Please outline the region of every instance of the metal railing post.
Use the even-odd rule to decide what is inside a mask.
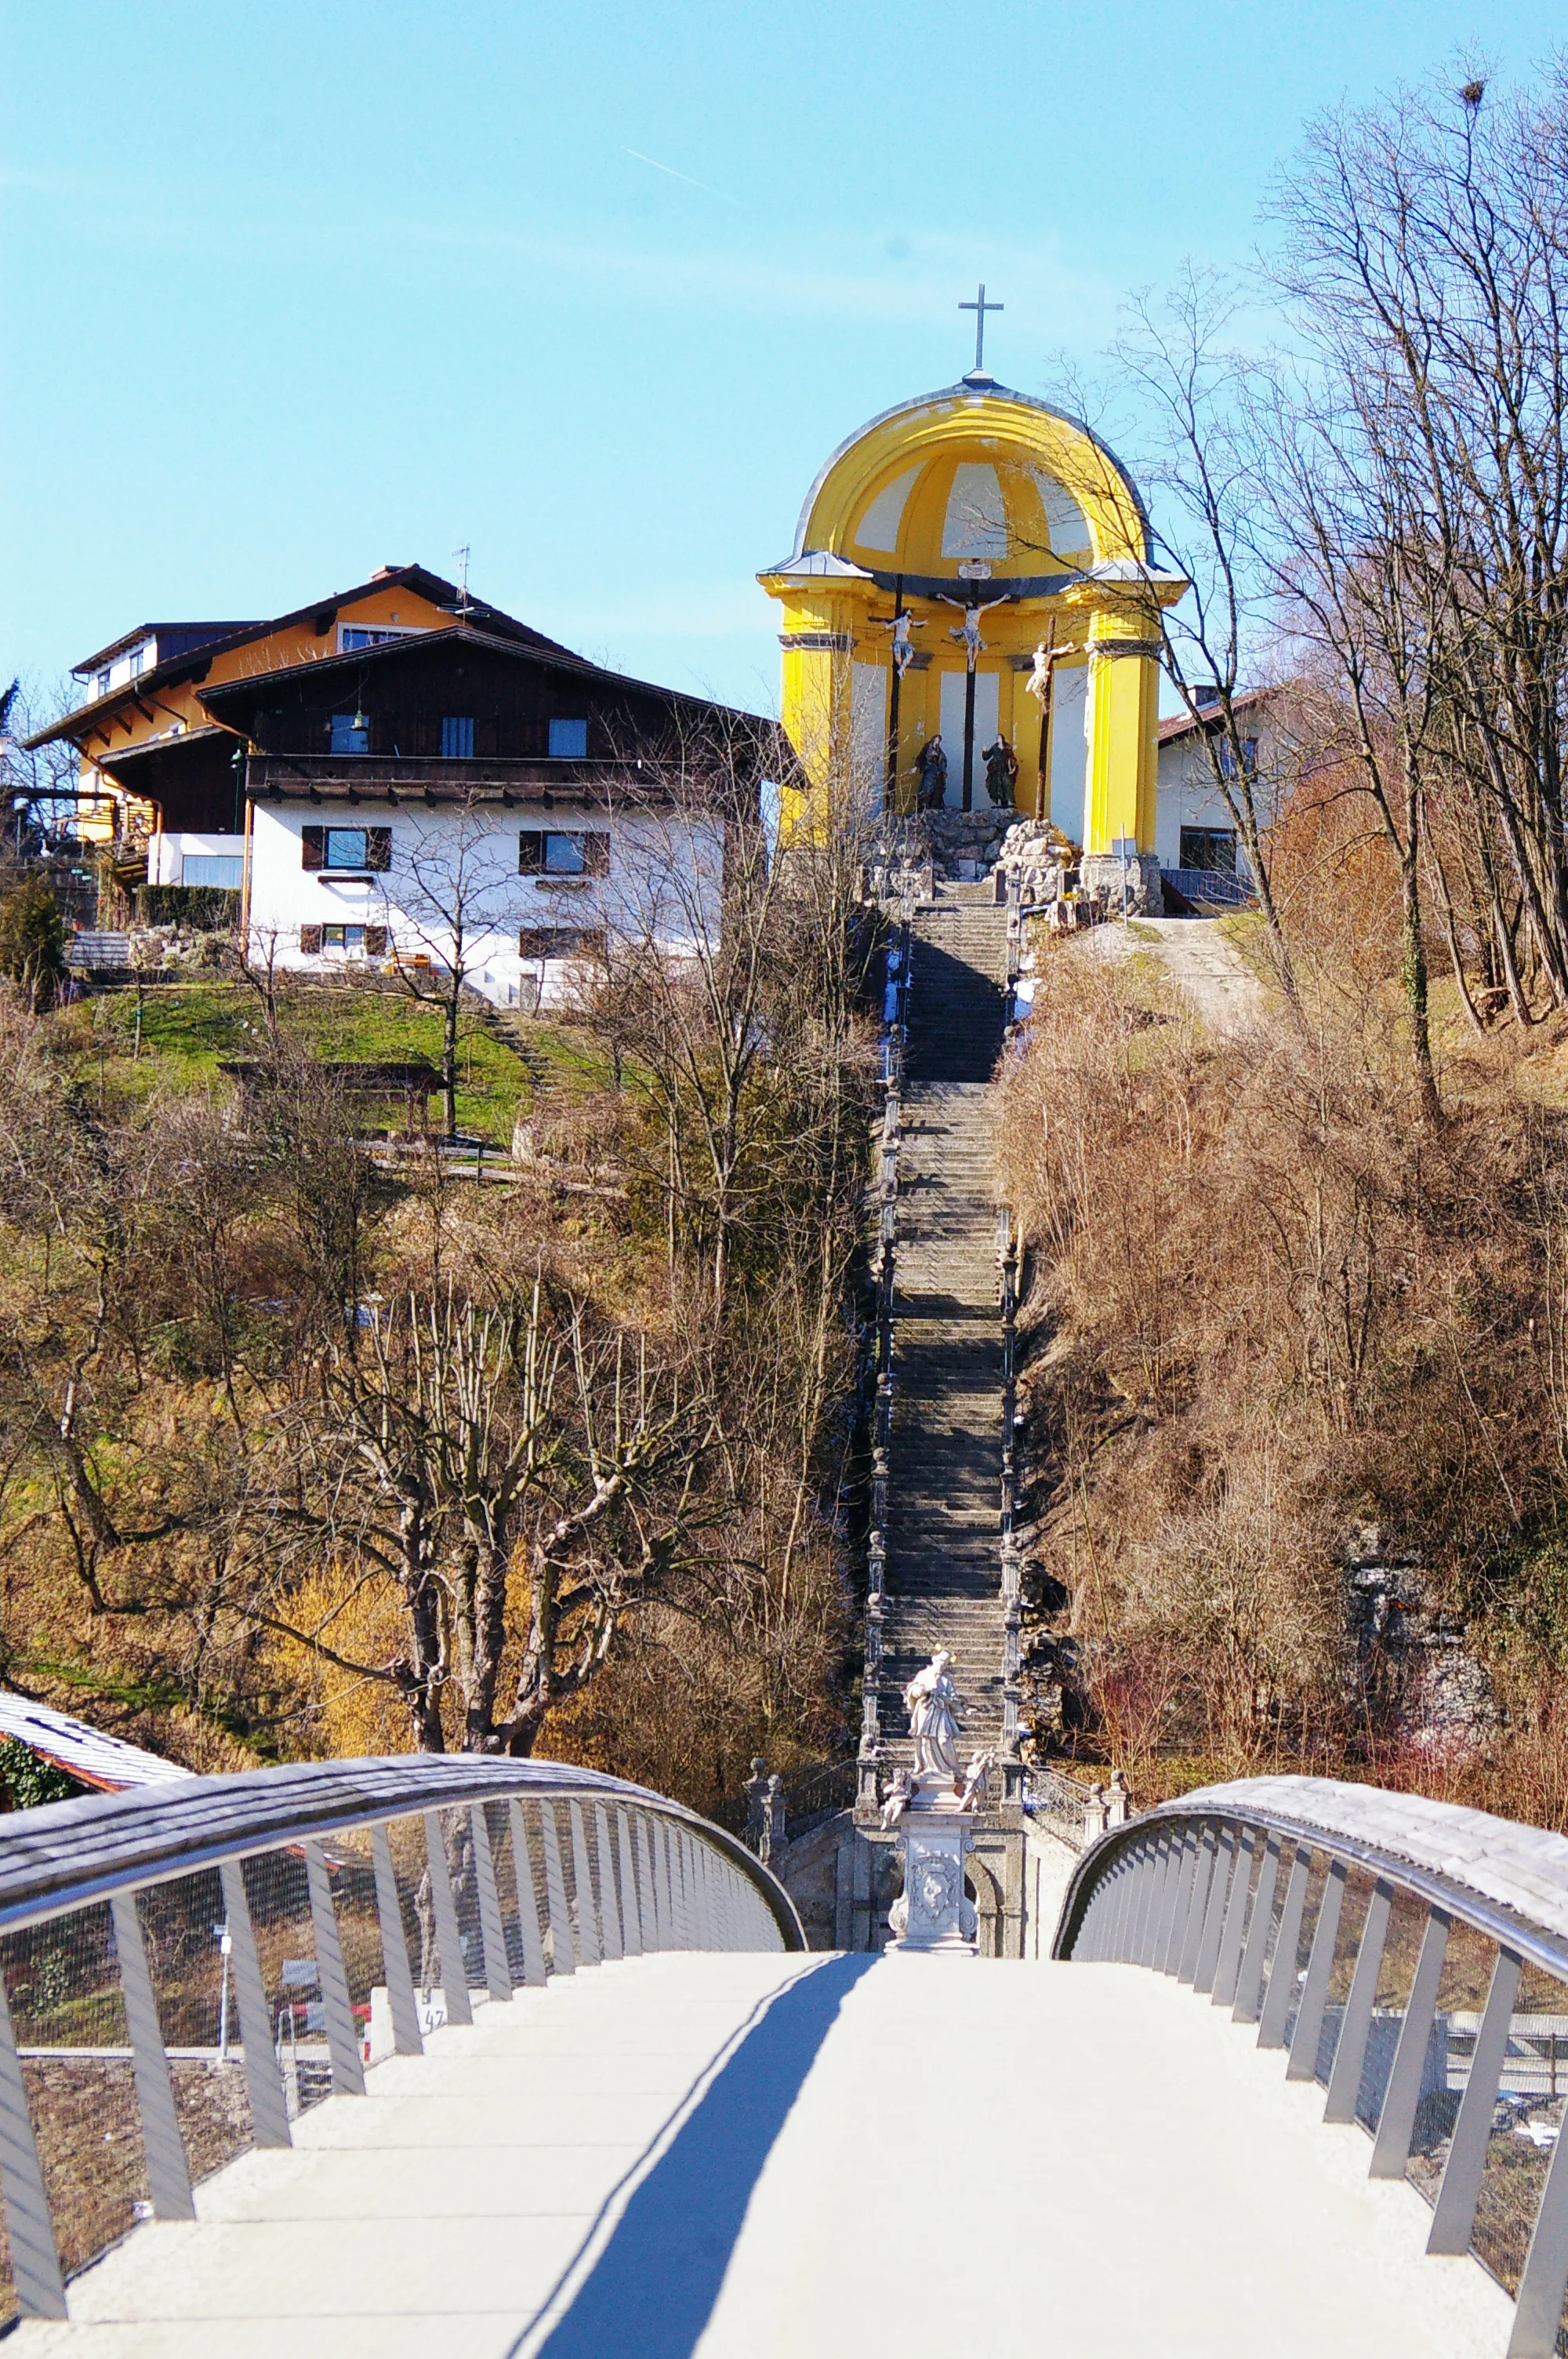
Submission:
[[[470,1806],[477,1894],[487,1993],[492,2002],[509,2002],[514,1995],[485,1803],[478,1801]]]
[[[1128,1871],[1124,1854],[1115,1862],[1107,1879],[1105,1915],[1098,1955],[1102,1962],[1119,1962],[1120,1927],[1125,1908]]]
[[[1256,1831],[1249,1826],[1240,1832],[1226,1915],[1217,1953],[1211,1995],[1212,2005],[1228,2006],[1233,2005],[1251,1889],[1251,1877],[1257,1841]]]
[[[111,1908],[149,2187],[155,2216],[167,2220],[194,2218],[194,2204],[168,2059],[158,2018],[135,1895],[124,1891],[112,1896]]]
[[[524,1979],[525,1987],[544,1988],[547,1978],[534,1879],[531,1854],[522,1801],[514,1798],[510,1801],[509,1811],[520,1934],[524,1962]]]
[[[1378,2125],[1369,2173],[1373,2179],[1402,2179],[1407,2167],[1422,2082],[1424,2064],[1433,2026],[1451,1922],[1444,1911],[1430,1909]]]
[[[628,1957],[641,1957],[643,1950],[641,1914],[633,1850],[630,1818],[623,1805],[618,1805],[616,1810],[617,1838],[620,1865],[623,1949]]]
[[[1191,1908],[1193,1890],[1199,1854],[1199,1845],[1195,1831],[1189,1826],[1183,1829],[1170,1929],[1160,1969],[1168,1976],[1178,1972]]]
[[[1297,1991],[1300,1935],[1311,1871],[1312,1850],[1298,1842],[1295,1849],[1268,1978],[1266,1996],[1260,2012],[1258,2045],[1260,2049],[1283,2049],[1291,2003]]]
[[[372,1851],[384,1968],[393,2027],[395,2053],[423,2054],[423,2043],[388,1829],[384,1822],[372,1831]],[[242,2030],[249,2066],[251,2036],[244,2018],[244,2004],[242,1986],[241,2006]],[[235,1914],[231,1902],[228,1913],[232,1931]],[[265,2015],[264,1996],[262,2021],[265,2029]],[[269,2039],[267,2049],[269,2059],[273,2053]]]
[[[560,1851],[558,1827],[553,1803],[545,1800],[538,1806],[545,1869],[547,1910],[551,1940],[553,1971],[557,1974],[570,1974],[576,1972],[577,1957],[567,1897]]]
[[[1211,1993],[1237,1850],[1237,1829],[1227,1823],[1218,1832],[1215,1866],[1211,1876],[1202,1936],[1193,1976],[1193,1989],[1199,1994]]]
[[[242,1862],[233,1859],[222,1864],[220,1873],[240,2022],[247,2092],[251,2106],[253,2144],[265,2148],[288,2147],[292,2142],[286,2101],[273,2036],[272,2022],[254,1940]]]
[[[1158,1849],[1157,1839],[1151,1838],[1136,1848],[1132,1873],[1133,1893],[1129,1920],[1126,1956],[1130,1962],[1141,1963],[1150,1916],[1153,1906]]]
[[[1292,2081],[1312,2081],[1315,2076],[1319,2044],[1347,1873],[1346,1863],[1335,1857],[1330,1862],[1321,1901],[1306,1976],[1291,2045],[1286,2078]]]
[[[1182,1835],[1177,1828],[1168,1828],[1160,1846],[1160,1891],[1155,1898],[1155,1910],[1148,1927],[1148,1952],[1142,1962],[1157,1973],[1165,1959],[1165,1950],[1170,1942],[1170,1918],[1176,1903],[1176,1874],[1182,1866]]]
[[[1119,1864],[1118,1887],[1119,1894],[1114,1955],[1117,1962],[1125,1962],[1129,1959],[1140,1897],[1140,1864],[1135,1846],[1122,1852]]]
[[[431,1810],[423,1813],[431,1898],[447,2022],[465,2025],[472,2022],[466,1965],[462,1953],[456,1908],[439,1810]]]
[[[1247,1937],[1239,1963],[1232,2020],[1241,2024],[1251,2024],[1259,2019],[1262,1978],[1272,1917],[1281,1845],[1278,1836],[1271,1833],[1266,1839]]]
[[[1359,2092],[1378,1983],[1379,1979],[1392,1901],[1392,1886],[1381,1877],[1373,1886],[1330,2076],[1325,2107],[1325,2121],[1353,2121],[1357,2116]]]
[[[1217,1830],[1212,1823],[1205,1823],[1198,1832],[1194,1875],[1177,1973],[1179,1980],[1191,1984],[1194,1979],[1207,1909],[1209,1889],[1216,1870]]]
[[[1568,2288],[1568,2138],[1559,2136],[1553,2147],[1516,2299],[1514,2324],[1508,2349],[1508,2359],[1553,2359],[1560,2347],[1558,2340],[1565,2291]]]
[[[1523,1960],[1507,1948],[1498,1948],[1487,1997],[1439,2189],[1426,2249],[1429,2254],[1462,2255],[1469,2250],[1495,2109]]]
[[[710,1951],[719,1947],[714,1905],[709,1875],[710,1862],[706,1844],[697,1838],[688,1837],[692,1846],[697,1897],[697,1910],[699,1944],[703,1950]]]
[[[694,1946],[682,1834],[676,1826],[665,1821],[660,1823],[669,1880],[672,1933],[672,1947],[684,1950]]]
[[[602,1802],[594,1805],[594,1842],[600,1902],[600,1921],[604,1958],[609,1962],[621,1962],[624,1955],[620,1909],[617,1897],[607,1812]]]
[[[309,1903],[334,2091],[340,2094],[362,2095],[364,2092],[363,2060],[343,1961],[327,1860],[320,1844],[308,1841],[304,1847]]]
[[[658,1946],[662,1949],[676,1949],[675,1931],[675,1908],[670,1898],[670,1851],[665,1843],[665,1825],[662,1819],[648,1819],[648,1850],[654,1853],[654,1912],[658,1922]]]
[[[16,2048],[3,1973],[0,1969],[0,2190],[3,2193],[13,2283],[22,2316],[62,2320],[67,2316],[63,2281],[21,2063]]]
[[[600,1935],[581,1804],[574,1798],[568,1806],[574,1870],[579,1962],[583,1966],[597,1966],[601,1961]]]
[[[690,1837],[683,1827],[673,1831],[676,1870],[678,1881],[679,1907],[684,1922],[685,1948],[693,1949],[699,1947],[698,1939],[694,1865]]]
[[[632,1821],[632,1836],[637,1854],[637,1910],[642,1918],[642,1943],[644,1951],[664,1950],[663,1930],[658,1920],[658,1886],[654,1876],[654,1845],[648,1838],[648,1822],[640,1810]]]

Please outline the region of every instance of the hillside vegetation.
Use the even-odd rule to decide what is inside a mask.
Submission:
[[[1558,1825],[1568,1810],[1568,1018],[1475,1037],[1452,995],[1437,994],[1433,1049],[1444,1117],[1426,1125],[1406,1048],[1396,878],[1365,857],[1292,933],[1298,1005],[1273,992],[1259,1030],[1238,1041],[1209,1034],[1152,955],[1112,962],[1068,947],[1045,964],[1028,1046],[1005,1081],[1004,1174],[1030,1245],[1028,1401],[1033,1462],[1034,1669],[1042,1727],[1063,1698],[1063,1743],[1130,1769],[1143,1798],[1216,1777],[1284,1767],[1413,1782]],[[1282,847],[1276,879],[1295,881]]]
[[[330,1060],[431,1055],[441,1013],[375,988],[280,988],[270,1005],[241,976],[129,991],[38,1012],[19,989],[0,1002],[0,1680],[204,1767],[300,1754],[469,1746],[590,1758],[709,1807],[735,1792],[756,1749],[784,1768],[838,1750],[858,1365],[854,1293],[872,1026],[860,1004],[871,939],[856,917],[847,855],[771,864],[738,812],[727,944],[675,964],[646,945],[625,976],[587,976],[569,1018],[517,1025],[464,1012],[459,1126],[506,1145],[524,1114],[535,1156],[507,1184],[475,1186],[427,1155],[386,1169],[365,1151]],[[218,1068],[238,1056],[248,1067],[243,1097]]]

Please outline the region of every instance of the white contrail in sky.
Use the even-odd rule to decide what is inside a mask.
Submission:
[[[648,164],[653,168],[700,190],[703,193],[719,194],[708,186],[638,151],[628,148],[624,151],[634,158]]]

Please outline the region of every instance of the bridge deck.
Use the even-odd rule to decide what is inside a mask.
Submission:
[[[1512,2309],[1470,2261],[1423,2258],[1425,2208],[1404,2186],[1368,2186],[1365,2136],[1321,2125],[1321,2095],[1283,2085],[1282,2066],[1188,1992],[1133,1968],[920,1959],[666,1955],[582,1974],[437,2034],[426,2054],[373,2070],[366,2099],[334,2098],[298,2122],[293,2152],[249,2155],[199,2190],[197,2223],[145,2226],[70,2287],[73,2323],[20,2327],[14,2359],[857,2359],[894,2351],[1006,2350],[1165,2359],[1420,2359],[1504,2350]]]

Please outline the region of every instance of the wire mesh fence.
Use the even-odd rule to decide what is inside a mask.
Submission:
[[[0,1910],[19,1884],[27,1920],[0,1934],[0,2329],[16,2314],[65,2315],[64,2282],[146,2219],[193,2217],[195,2187],[253,2146],[288,2145],[294,2121],[334,2094],[362,2094],[367,2070],[420,2048],[443,2023],[469,2024],[478,2008],[595,1966],[686,1943],[763,1948],[804,1946],[789,1901],[738,1844],[714,1830],[669,1825],[667,1810],[616,1782],[582,1772],[582,1791],[531,1793],[532,1771],[467,1763],[415,1771],[400,1764],[349,1765],[362,1785],[367,1768],[426,1789],[421,1807],[340,1814],[328,1831],[252,1849],[239,1843],[197,1868],[109,1876],[110,1899],[41,1909],[27,1841],[0,1846]],[[76,1824],[124,1830],[124,1806],[176,1821],[189,1789],[55,1807]],[[228,1797],[332,1776],[311,1767],[220,1781]],[[91,1863],[62,1843],[57,1878],[67,1890]],[[34,1827],[56,1823],[48,1810],[27,1814]]]

